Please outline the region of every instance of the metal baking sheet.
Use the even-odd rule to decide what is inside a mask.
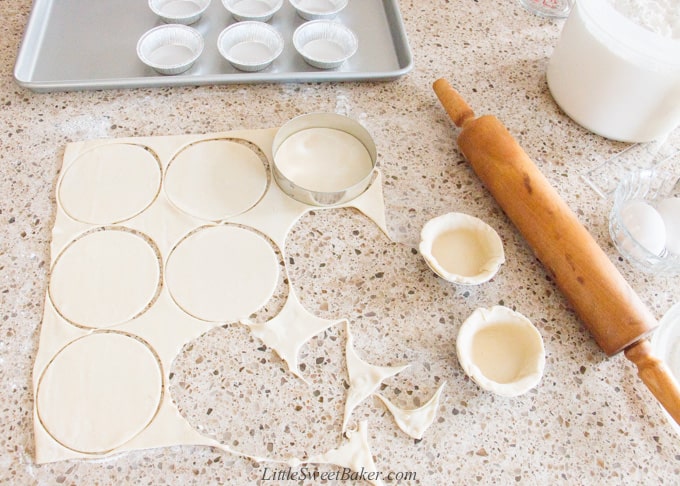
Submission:
[[[235,22],[220,0],[214,0],[198,22],[192,25],[204,36],[205,48],[200,58],[189,71],[175,76],[160,75],[139,60],[136,53],[136,43],[143,33],[163,22],[151,12],[145,0],[35,0],[15,65],[14,76],[17,83],[35,91],[54,91],[213,84],[271,82],[306,82],[380,80],[391,80],[403,75],[412,69],[413,62],[397,0],[350,0],[348,6],[335,18],[356,32],[359,43],[358,52],[340,67],[332,70],[322,70],[307,65],[292,46],[292,32],[305,21],[298,16],[288,0],[269,22],[282,33],[285,43],[284,53],[264,71],[252,73],[238,71],[222,58],[217,49],[217,37],[224,28]]]

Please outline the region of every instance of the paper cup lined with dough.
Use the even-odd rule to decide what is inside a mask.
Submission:
[[[299,116],[280,128],[273,142],[274,163],[273,168],[274,178],[281,189],[295,199],[301,202],[317,206],[335,205],[347,202],[357,197],[367,189],[373,178],[377,155],[376,147],[370,134],[357,122],[341,115],[326,113]]]
[[[421,232],[421,237],[419,249],[428,266],[437,274],[446,280],[454,283],[471,285],[483,283],[491,279],[497,272],[505,260],[502,242],[496,231],[483,221],[478,218],[462,213],[451,212],[432,219],[426,223]]]
[[[458,359],[465,373],[482,388],[503,396],[514,397],[525,393],[536,386],[541,380],[545,364],[545,351],[542,337],[530,320],[523,315],[504,306],[495,306],[489,309],[483,308],[476,309],[462,325],[458,333],[456,347]]]

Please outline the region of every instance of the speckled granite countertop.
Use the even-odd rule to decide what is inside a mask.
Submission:
[[[286,245],[291,280],[305,308],[326,319],[347,317],[352,323],[357,351],[377,364],[413,363],[409,370],[389,380],[383,393],[402,408],[414,408],[446,380],[437,418],[420,442],[400,432],[380,401],[369,397],[355,412],[357,418],[371,417],[369,436],[377,469],[386,472],[416,472],[415,484],[676,484],[680,475],[680,440],[624,356],[604,356],[527,246],[463,160],[453,141],[457,132],[432,94],[431,83],[440,76],[451,80],[478,114],[493,113],[505,123],[659,319],[680,297],[678,281],[639,274],[616,253],[608,238],[606,216],[611,205],[582,182],[583,172],[626,147],[587,132],[561,113],[548,92],[544,72],[562,23],[531,16],[515,2],[464,1],[400,2],[415,61],[414,71],[396,81],[380,83],[241,85],[39,94],[18,87],[11,74],[30,9],[30,1],[0,2],[2,29],[0,40],[0,244],[0,484],[271,484],[272,467],[203,447],[177,447],[129,453],[104,460],[34,464],[31,380],[49,271],[49,244],[55,209],[55,183],[67,142],[114,137],[168,135],[275,127],[300,114],[325,110],[358,119],[375,137],[382,172],[390,241],[369,220],[351,209],[307,213],[295,226]],[[219,327],[186,347],[174,364],[171,391],[189,423],[231,445],[261,456],[324,450],[336,446],[346,374],[342,361],[345,330],[336,326],[311,340],[302,351],[299,365],[318,374],[310,398],[293,397],[284,384],[280,359],[240,327]],[[509,400],[483,391],[465,376],[455,357],[455,335],[462,322],[475,308],[502,303],[532,318],[544,338],[547,354],[546,372],[538,388],[523,396]],[[479,287],[461,287],[446,283],[430,272],[415,249],[420,229],[428,218],[450,211],[463,211],[484,219],[500,232],[508,260],[494,280]],[[319,403],[312,417],[303,414]]]

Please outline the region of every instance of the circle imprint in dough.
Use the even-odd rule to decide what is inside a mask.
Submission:
[[[143,146],[123,143],[115,143],[96,147],[80,155],[66,170],[59,186],[59,201],[67,214],[78,221],[95,224],[112,224],[132,218],[143,211],[156,199],[161,183],[161,172],[159,163],[152,153]]]
[[[165,191],[171,201],[182,211],[193,216],[212,221],[219,221],[242,213],[254,206],[264,194],[267,184],[267,176],[263,162],[254,151],[243,145],[229,140],[209,140],[196,143],[183,150],[170,162],[165,178]]]
[[[37,412],[44,427],[53,438],[68,448],[85,453],[104,453],[124,444],[138,434],[151,422],[159,407],[162,396],[163,379],[158,359],[148,345],[128,335],[112,332],[97,332],[76,340],[64,347],[53,359],[45,370],[38,385],[36,400]]]
[[[352,135],[341,130],[331,128],[317,127],[299,131],[283,141],[275,154],[276,166],[284,176],[298,186],[307,190],[323,192],[336,192],[348,189],[365,179],[373,171],[373,162],[370,154],[361,141]]]
[[[202,320],[214,322],[234,322],[247,317],[262,307],[271,298],[278,283],[279,261],[273,248],[267,240],[253,231],[232,225],[203,228],[185,238],[171,253],[168,259],[165,276],[169,291],[176,303],[187,313]]]
[[[154,299],[160,284],[160,266],[156,251],[144,238],[132,232],[116,229],[106,229],[89,233],[74,241],[59,255],[52,270],[49,287],[50,297],[56,309],[64,318],[77,325],[93,328],[107,327],[127,321],[139,315]]]

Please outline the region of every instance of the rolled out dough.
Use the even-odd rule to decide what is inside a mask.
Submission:
[[[48,298],[53,305],[46,305],[33,383],[36,457],[39,463],[65,459],[104,457],[126,451],[180,444],[212,445],[235,455],[249,457],[194,430],[178,411],[169,394],[168,381],[173,359],[185,345],[208,329],[227,322],[245,321],[270,300],[279,283],[286,234],[302,214],[314,208],[291,200],[269,178],[273,129],[196,136],[158,137],[81,142],[68,146],[58,187]],[[307,146],[313,153],[300,154],[308,161],[321,161],[322,165],[302,170],[316,183],[331,183],[329,190],[345,189],[373,173],[373,161],[361,142],[339,131],[354,147],[350,150],[336,139],[325,145]],[[297,302],[290,286],[292,297],[281,312],[261,327],[297,375],[297,350],[314,334],[337,322],[314,317]],[[349,338],[347,354],[351,387],[345,406],[344,426],[354,407],[372,393],[383,380],[404,368],[375,367],[358,359]],[[375,471],[367,440],[366,424],[362,422],[358,431],[346,430],[349,443],[316,457],[316,461]],[[357,207],[387,233],[379,171],[368,190],[346,206]]]

